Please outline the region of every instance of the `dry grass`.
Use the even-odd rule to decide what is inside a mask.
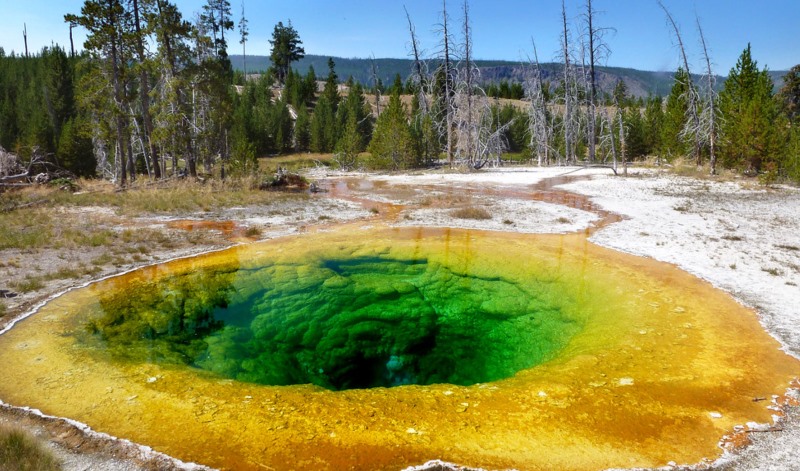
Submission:
[[[0,300],[0,318],[4,317],[6,315],[7,311],[7,307],[4,301]]]
[[[262,178],[255,176],[248,176],[241,178],[201,182],[188,179],[157,182],[139,180],[121,192],[110,182],[95,180],[83,180],[79,182],[80,191],[73,193],[44,185],[27,188],[22,190],[4,193],[0,214],[6,214],[28,209],[46,207],[82,207],[93,206],[113,209],[117,214],[136,215],[152,213],[163,213],[209,211],[214,209],[252,204],[265,204],[296,196],[291,196],[264,192],[258,189]]]
[[[450,215],[455,218],[462,219],[485,220],[491,219],[492,215],[484,208],[472,206],[456,209],[450,212]]]
[[[62,469],[61,464],[49,450],[29,434],[18,429],[9,427],[5,425],[0,425],[0,470],[7,471],[53,471]]]
[[[276,172],[279,167],[292,171],[320,166],[330,166],[333,164],[334,154],[306,153],[299,153],[295,154],[291,154],[275,157],[268,157],[259,159],[259,169],[266,174],[270,175]]]
[[[0,250],[10,249],[65,248],[98,247],[113,245],[121,239],[127,243],[150,245],[154,243],[164,245],[171,243],[165,236],[152,231],[117,231],[119,217],[205,212],[234,206],[267,205],[292,199],[304,199],[306,195],[262,191],[258,189],[259,179],[254,177],[204,183],[183,180],[148,184],[141,182],[125,191],[119,191],[110,183],[99,181],[80,181],[81,191],[77,193],[66,192],[47,186],[37,186],[18,191],[4,193],[0,209]],[[93,212],[84,210],[93,207]]]

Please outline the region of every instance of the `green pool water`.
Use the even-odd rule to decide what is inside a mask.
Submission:
[[[242,264],[224,264],[183,271],[128,284],[124,289],[103,291],[95,308],[76,331],[82,345],[124,361],[176,363],[206,370],[226,378],[269,385],[313,384],[334,390],[442,383],[469,385],[499,380],[553,358],[580,329],[574,296],[565,285],[531,271],[504,276],[501,269],[491,273],[461,268],[440,259],[418,255],[406,258],[403,253],[359,254],[346,249],[277,258],[266,256]]]

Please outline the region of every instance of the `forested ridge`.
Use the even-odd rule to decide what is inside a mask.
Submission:
[[[611,51],[590,0],[574,25],[564,13],[561,62],[541,65],[536,57],[509,77],[489,80],[480,73],[494,64],[473,60],[469,2],[460,3],[455,15],[443,3],[441,43],[419,46],[411,13],[407,16],[409,37],[384,39],[409,42],[412,59],[404,62],[408,73],[396,73],[390,83],[381,76],[381,60],[351,61],[366,69],[343,78],[334,59],[328,58],[324,67],[298,68],[305,56],[301,35],[288,20],[276,23],[270,43],[270,69],[261,72],[259,62],[245,55],[236,58],[237,68],[228,53],[233,41],[246,48],[248,35],[246,11],[233,12],[229,0],[209,0],[191,21],[169,0],[86,0],[80,12],[67,12],[65,21],[88,32],[82,52],[54,45],[29,56],[0,52],[0,144],[6,151],[0,161],[0,183],[16,182],[40,172],[65,171],[67,175],[107,178],[122,186],[141,177],[159,179],[171,176],[225,176],[258,172],[258,158],[302,151],[334,155],[333,163],[344,168],[365,167],[399,169],[445,164],[475,169],[512,160],[548,165],[591,163],[619,167],[639,159],[655,159],[659,164],[684,158],[717,173],[719,167],[761,177],[764,181],[800,180],[800,132],[798,122],[800,95],[800,65],[787,72],[777,93],[769,70],[760,68],[747,43],[737,63],[720,87],[704,42],[700,53],[708,65],[694,70],[682,48],[683,65],[674,73],[669,94],[643,97],[630,91],[626,80],[609,83],[609,73],[600,66]],[[680,30],[665,7],[664,11],[680,40]],[[430,58],[419,55],[422,49],[436,51]]]

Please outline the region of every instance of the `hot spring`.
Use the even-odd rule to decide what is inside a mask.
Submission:
[[[135,271],[60,296],[0,338],[0,364],[4,365],[0,399],[88,423],[93,429],[142,443],[179,458],[225,469],[398,469],[436,458],[485,468],[563,469],[662,466],[670,461],[691,462],[718,455],[717,441],[736,424],[770,421],[770,410],[752,399],[781,392],[800,369],[759,326],[754,314],[703,282],[670,266],[598,248],[581,236],[539,236],[444,229],[343,229],[244,246]]]

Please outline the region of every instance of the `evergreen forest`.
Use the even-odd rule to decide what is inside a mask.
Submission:
[[[573,40],[575,30],[588,25],[564,22],[560,73],[544,75],[537,59],[529,63],[525,80],[482,81],[472,57],[472,34],[467,1],[452,18],[444,3],[442,44],[433,45],[438,54],[423,58],[410,14],[408,20],[409,41],[413,67],[405,78],[398,73],[390,84],[383,82],[375,68],[363,72],[368,81],[338,76],[334,59],[328,59],[327,70],[299,70],[293,66],[305,56],[301,35],[289,20],[276,23],[270,42],[270,69],[248,74],[246,54],[241,68],[234,69],[228,54],[232,41],[247,47],[248,18],[233,13],[229,0],[207,0],[202,14],[190,21],[170,0],[86,0],[80,12],[66,13],[64,21],[89,33],[80,53],[55,44],[30,55],[0,53],[0,145],[4,149],[0,175],[6,181],[43,172],[108,179],[122,187],[141,178],[158,179],[175,176],[225,176],[258,173],[260,160],[292,153],[331,154],[330,164],[345,168],[407,169],[443,165],[474,169],[513,162],[529,162],[539,165],[585,164],[617,168],[642,159],[662,164],[687,161],[714,174],[722,169],[761,178],[764,182],[800,181],[800,65],[791,68],[776,91],[769,70],[760,68],[747,43],[721,87],[716,81],[704,42],[702,52],[709,70],[691,71],[687,60],[676,72],[668,96],[633,97],[622,79],[611,85],[596,81],[600,58],[578,56],[587,49]],[[611,51],[600,30],[588,22],[592,51]],[[594,18],[590,1],[583,18]]]

